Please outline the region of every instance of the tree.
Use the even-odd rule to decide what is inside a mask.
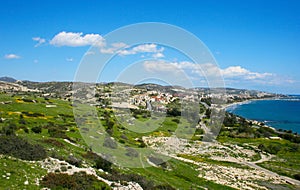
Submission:
[[[181,102],[180,104],[179,99],[177,99],[173,101],[168,104],[167,105],[167,114],[168,116],[172,116],[176,117],[177,116],[181,116]]]

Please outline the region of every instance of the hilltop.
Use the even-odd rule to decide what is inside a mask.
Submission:
[[[6,82],[10,82],[13,83],[17,81],[16,79],[9,77],[0,77],[0,81]]]

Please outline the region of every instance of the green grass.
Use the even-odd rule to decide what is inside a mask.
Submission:
[[[168,184],[174,187],[174,188],[185,189],[206,189],[204,188],[213,189],[234,189],[229,187],[217,184],[213,182],[205,180],[205,179],[198,177],[199,173],[199,171],[197,171],[197,166],[177,160],[173,159],[172,159],[168,161],[169,167],[172,169],[168,170],[165,170],[161,168],[152,167],[146,168],[141,168],[131,169],[129,170],[139,174],[147,177],[147,178],[152,180],[159,184],[164,183],[164,184]]]
[[[286,140],[272,140],[264,138],[251,139],[247,138],[235,138],[223,137],[218,139],[219,142],[224,142],[228,143],[237,144],[241,146],[248,145],[252,145],[257,147],[261,144],[265,146],[266,147],[274,147],[278,148],[279,152],[275,153],[276,157],[269,161],[258,164],[259,165],[267,169],[277,173],[281,175],[283,175],[294,178],[294,175],[300,173],[300,145],[298,144],[293,143]]]
[[[264,162],[257,165],[259,165],[274,172],[278,173],[278,174],[287,176],[293,178],[295,174],[300,174],[300,164],[299,157],[300,159],[300,154],[299,152],[295,153],[287,152],[281,152],[277,154],[277,158],[270,160],[272,161]]]
[[[3,156],[0,160],[0,185],[1,189],[24,189],[33,190],[40,189],[40,187],[36,185],[36,180],[41,178],[47,173],[45,169],[41,169],[39,165],[35,163],[31,163]],[[28,185],[24,184],[28,179]]]

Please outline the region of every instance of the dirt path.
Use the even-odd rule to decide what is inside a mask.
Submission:
[[[289,183],[296,185],[300,187],[300,181],[293,179],[289,177],[280,175],[276,173],[264,168],[257,165],[253,162],[241,162],[241,164],[243,164],[255,169],[257,169],[265,172],[269,174],[275,176],[273,177],[278,176],[282,179],[283,179]],[[260,161],[259,163],[261,163]]]
[[[261,163],[267,161],[268,161],[275,157],[274,155],[268,155],[268,156],[264,154],[261,154],[260,152],[261,159],[250,163],[258,164],[256,163]]]

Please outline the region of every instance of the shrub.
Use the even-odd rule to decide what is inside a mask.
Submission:
[[[42,132],[42,128],[40,126],[36,126],[32,128],[31,131],[33,131],[35,133],[41,133]]]
[[[172,121],[178,124],[180,123],[180,120],[178,118],[174,118],[173,120],[172,118]]]
[[[64,147],[64,144],[59,141],[58,141],[54,139],[45,139],[42,141],[48,144],[49,144],[59,147]]]
[[[26,122],[24,118],[20,118],[19,120],[19,124],[24,125],[26,124]]]
[[[108,129],[112,129],[115,123],[113,120],[109,120],[108,122],[107,120],[107,127]]]
[[[154,163],[155,165],[159,165],[163,163],[165,161],[163,159],[152,156],[149,156],[148,158],[150,162]]]
[[[204,134],[204,130],[201,128],[196,128],[195,133],[194,131],[194,135],[200,135]]]
[[[167,114],[168,116],[172,116],[176,117],[177,116],[181,116],[181,102],[180,104],[179,100],[174,100],[174,101],[169,103],[168,105],[167,103]]]
[[[117,148],[117,144],[114,140],[109,137],[106,137],[104,141],[103,146],[113,149],[116,149]]]
[[[23,129],[25,133],[29,133],[29,129],[26,127],[23,128]]]
[[[101,181],[96,178],[95,176],[86,174],[85,172],[79,172],[77,173],[72,174],[74,175],[70,175],[62,173],[50,173],[48,174],[42,179],[41,184],[43,187],[47,187],[53,189],[62,189],[81,190],[81,189],[88,190],[93,190],[98,189],[103,190],[107,190],[111,189],[108,185]]]
[[[128,137],[124,134],[123,133],[120,137],[123,139],[128,140]]]
[[[139,142],[139,148],[145,148],[147,146],[145,142],[141,139],[138,139],[137,142]]]
[[[97,155],[97,158],[95,160],[95,166],[97,169],[101,169],[105,171],[110,172],[112,169],[112,163],[105,159],[100,156]]]
[[[296,174],[294,176],[295,179],[300,180],[300,173]]]
[[[279,138],[280,137],[284,139],[291,141],[289,142],[300,143],[300,136],[299,135],[295,135],[290,133],[282,133],[284,134],[279,134]]]
[[[68,138],[68,137],[62,129],[59,129],[55,127],[52,127],[48,129],[48,134],[49,132],[50,137],[57,138],[69,139]]]
[[[139,154],[135,149],[128,147],[127,146],[125,155],[131,157],[138,157]]]
[[[88,151],[87,153],[83,155],[83,157],[91,160],[95,162],[95,166],[97,169],[101,169],[105,171],[110,171],[112,170],[111,165],[112,167],[112,163],[107,160],[103,158],[97,154],[91,151]]]
[[[4,154],[9,155],[25,160],[40,160],[46,158],[47,155],[45,150],[42,146],[38,145],[33,145],[31,144],[27,141],[26,140],[16,136],[0,136],[0,154]]]
[[[267,152],[271,154],[276,154],[282,149],[281,145],[277,144],[271,144],[266,146],[263,144],[259,144],[258,148],[263,151]]]
[[[171,186],[167,184],[162,184],[164,185],[159,185],[154,187],[155,190],[177,190]]]
[[[65,166],[61,166],[60,170],[63,172],[66,172],[67,171],[67,167]]]
[[[69,156],[67,160],[66,161],[72,165],[75,165],[76,167],[80,167],[82,163],[82,160],[79,159],[73,156]]]
[[[147,179],[143,176],[131,173],[132,174],[125,174],[113,172],[112,174],[103,176],[104,177],[109,180],[112,181],[132,181],[137,183],[145,190],[151,190],[155,189],[155,185],[154,182]]]
[[[7,126],[2,127],[1,131],[0,132],[3,134],[8,136],[15,135],[15,131],[17,130],[17,126],[14,124],[10,124]]]
[[[98,156],[97,154],[91,151],[86,152],[88,153],[82,155],[83,157],[91,160],[95,160]]]

